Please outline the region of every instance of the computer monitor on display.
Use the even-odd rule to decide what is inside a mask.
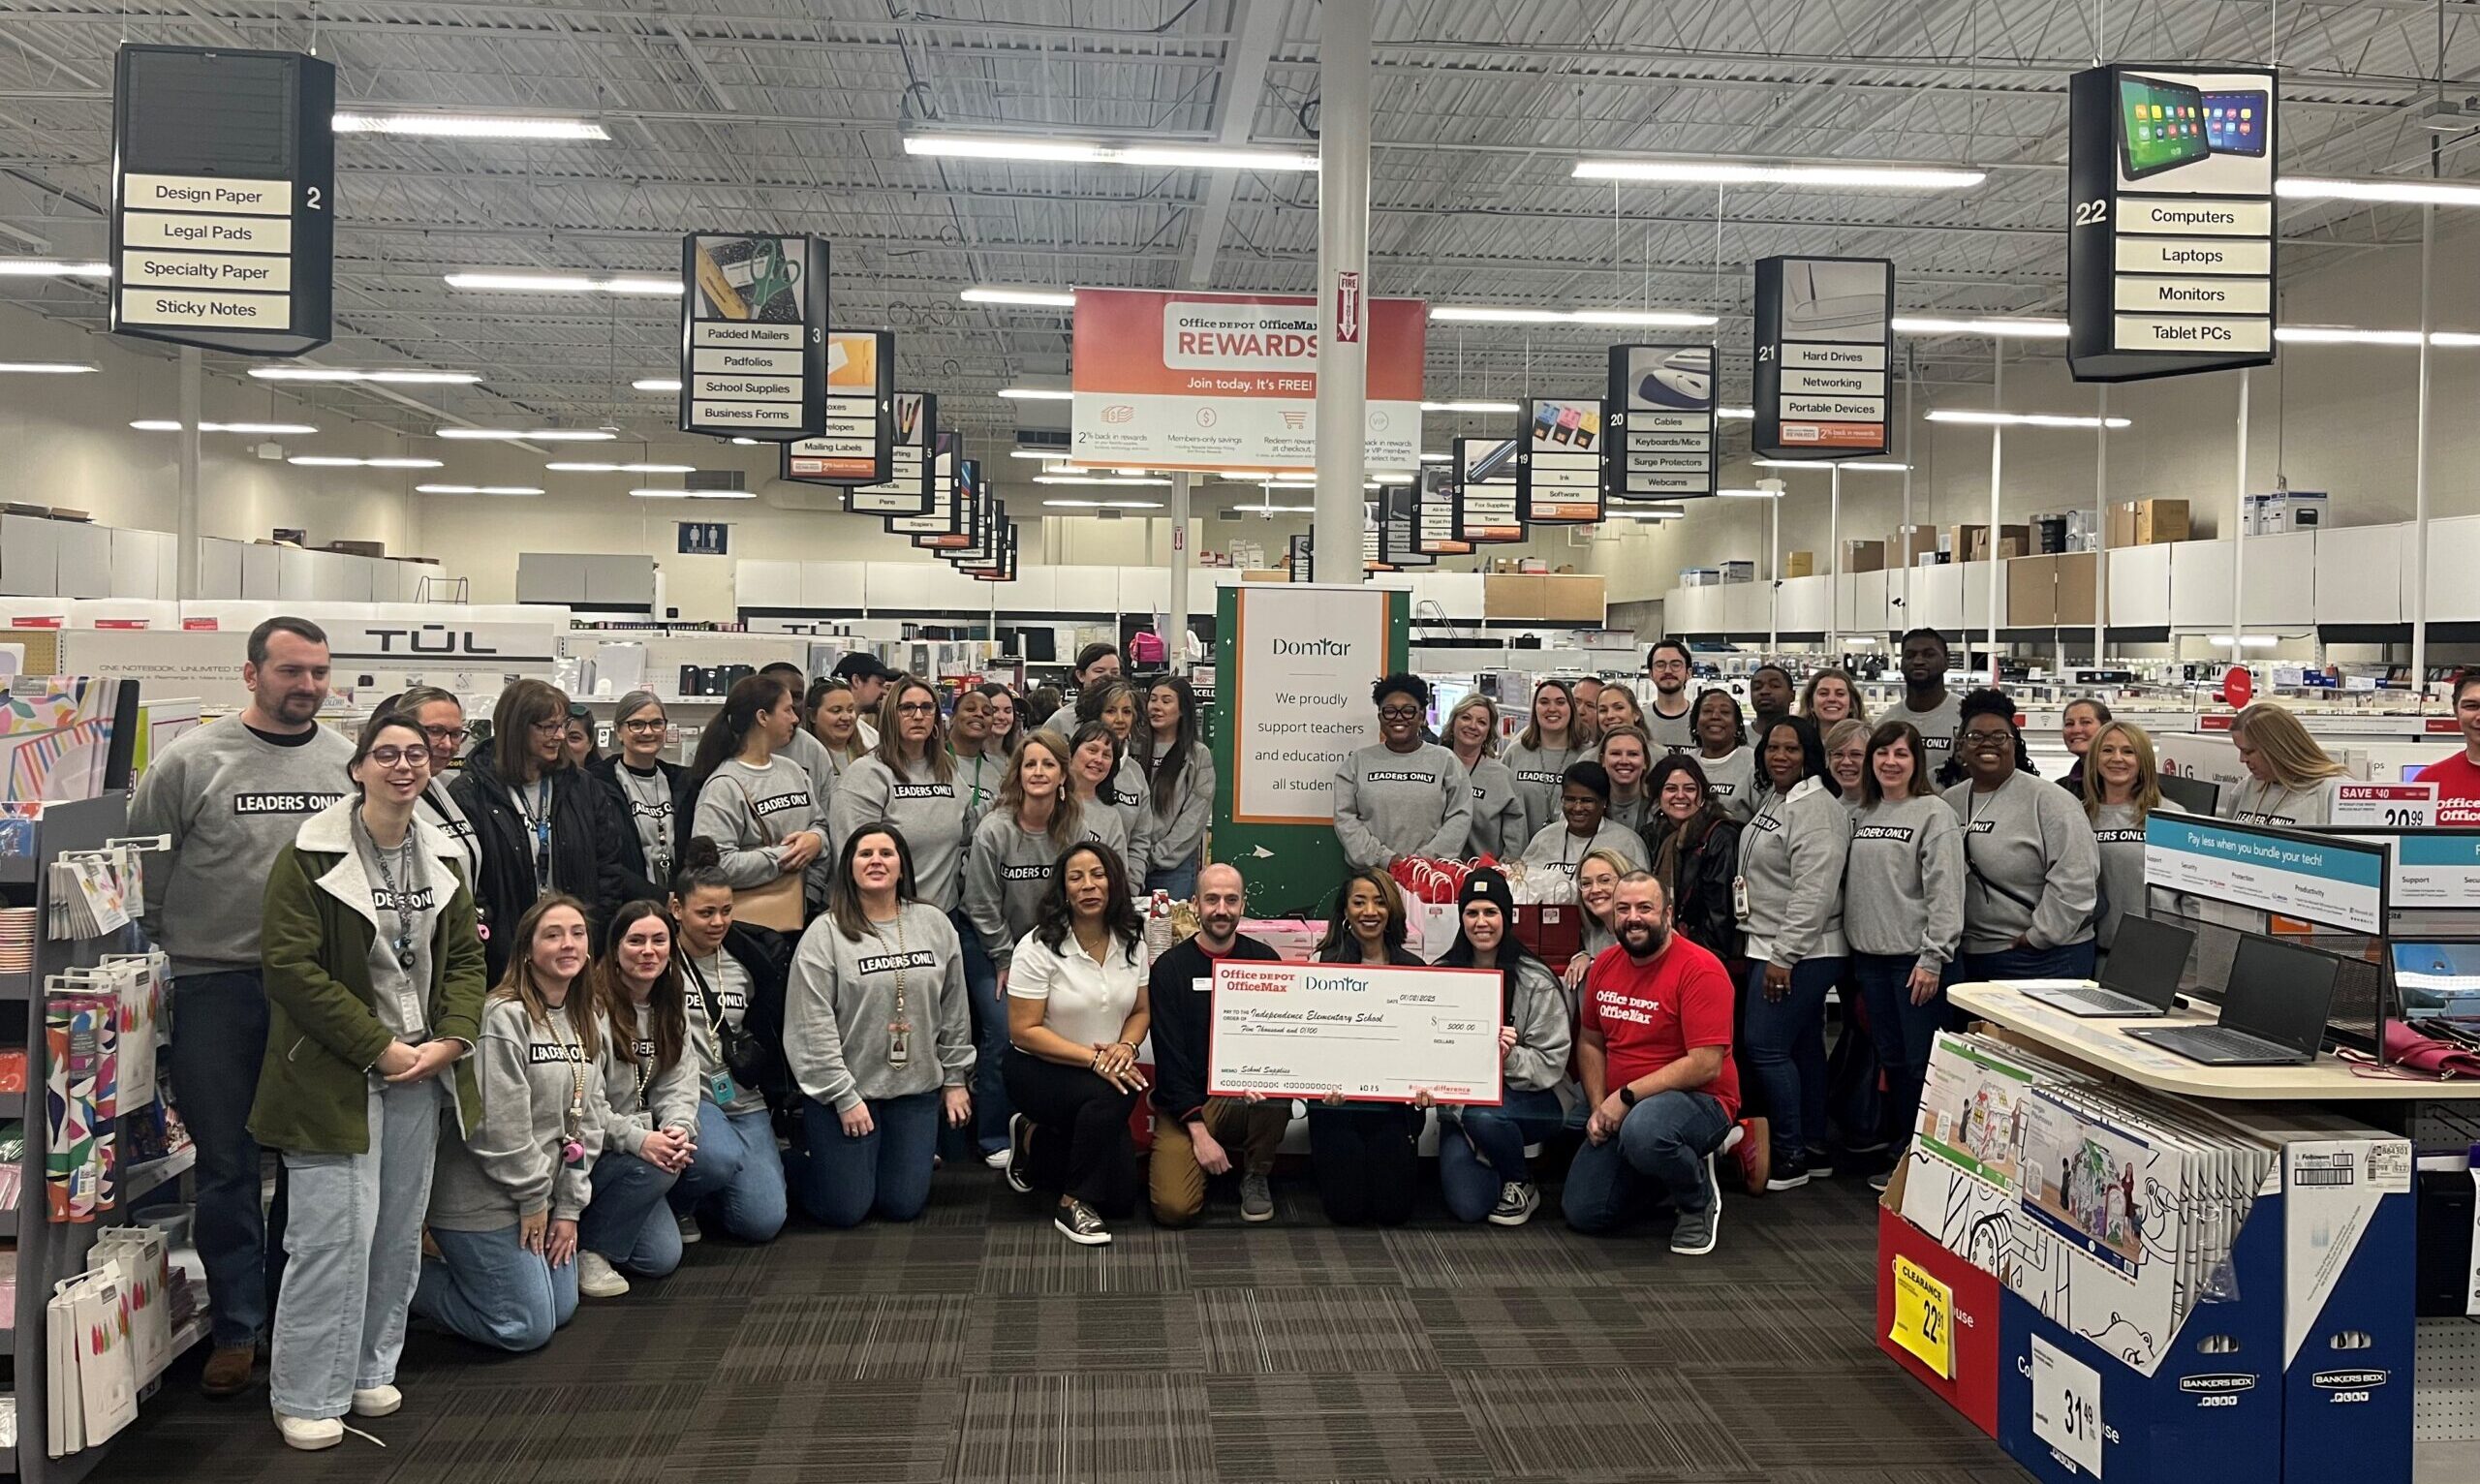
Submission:
[[[2220,787],[2211,781],[2161,772],[2157,778],[2162,796],[2189,814],[2211,818],[2216,813]]]

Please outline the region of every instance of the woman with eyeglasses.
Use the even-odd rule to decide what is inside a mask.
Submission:
[[[1470,778],[1472,797],[1472,818],[1465,852],[1466,856],[1498,858],[1520,851],[1527,840],[1515,834],[1522,824],[1522,809],[1511,771],[1498,758],[1499,711],[1491,697],[1475,692],[1457,704],[1447,718],[1444,741]]]
[[[477,898],[493,981],[501,979],[516,955],[509,935],[536,899],[555,890],[586,902],[590,920],[599,920],[631,897],[633,883],[624,866],[627,826],[605,788],[590,775],[568,764],[566,747],[569,704],[565,694],[542,680],[525,678],[507,685],[494,707],[490,747],[472,756],[450,788],[450,796],[475,826],[481,864]]]
[[[1737,698],[1726,691],[1711,688],[1698,696],[1693,708],[1694,757],[1710,797],[1717,808],[1735,820],[1744,823],[1754,816],[1759,790],[1753,751],[1749,747],[1743,710]]]
[[[2030,772],[2012,700],[2000,691],[1980,687],[1962,696],[1956,749],[1966,779],[1945,790],[1944,800],[1962,822],[1966,868],[1962,973],[1972,981],[2035,977],[2085,978],[2092,974],[2099,861],[2093,829],[2076,801]]]
[[[1758,755],[1769,785],[1763,802],[1740,837],[1738,887],[1749,966],[1743,1005],[1750,1063],[1764,1087],[1774,1135],[1768,1190],[1792,1190],[1833,1172],[1824,1151],[1827,1081],[1823,1022],[1825,994],[1843,975],[1847,950],[1843,922],[1843,881],[1850,836],[1849,820],[1825,763],[1822,743],[1807,717],[1780,716],[1760,726]]]
[[[674,960],[682,973],[689,1045],[699,1092],[693,1155],[667,1197],[683,1244],[701,1240],[701,1212],[736,1240],[760,1244],[775,1238],[787,1217],[787,1175],[775,1142],[769,1098],[790,1099],[791,1085],[780,1044],[792,941],[773,930],[733,920],[734,894],[714,841],[699,836],[686,842],[667,903],[676,930]]]
[[[1963,931],[1964,848],[1954,814],[1936,793],[1923,738],[1910,722],[1883,721],[1871,734],[1862,785],[1863,808],[1855,819],[1845,883],[1845,930],[1876,1056],[1888,1082],[1882,1128],[1906,1140],[1916,1126],[1927,1059],[1947,1008],[1944,989]],[[1872,1176],[1873,1187],[1882,1190],[1885,1176]]]
[[[417,685],[374,707],[373,716],[398,711],[414,718],[422,729],[429,752],[428,783],[416,812],[457,846],[470,890],[479,881],[480,866],[479,839],[475,828],[450,791],[450,781],[461,764],[461,753],[468,734],[463,704],[455,695],[439,687]]]
[[[1144,812],[1149,839],[1147,871],[1141,881],[1146,891],[1164,890],[1176,901],[1193,899],[1212,811],[1217,775],[1198,727],[1197,703],[1189,680],[1175,675],[1155,679],[1145,693],[1150,748],[1138,753],[1145,783]]]
[[[685,782],[696,800],[693,831],[719,845],[725,876],[735,888],[749,890],[806,876],[821,889],[827,871],[817,867],[827,848],[823,810],[815,793],[815,779],[786,750],[799,723],[794,698],[783,680],[760,673],[734,683],[720,713],[705,727]]]
[[[1472,805],[1470,781],[1452,751],[1423,739],[1431,688],[1420,677],[1401,672],[1384,677],[1372,688],[1379,718],[1380,741],[1347,755],[1333,778],[1331,795],[1335,832],[1350,865],[1382,869],[1407,856],[1457,858],[1469,841]]]
[[[272,1332],[270,1397],[279,1434],[294,1448],[320,1449],[341,1441],[345,1414],[387,1415],[402,1404],[393,1380],[419,1269],[420,1235],[443,1118],[462,1135],[480,1124],[483,1111],[470,1052],[480,1039],[486,971],[459,849],[417,812],[428,781],[430,744],[415,715],[383,710],[365,726],[346,773],[356,791],[309,818],[274,860],[266,884],[261,943],[271,1052],[260,1069],[249,1131],[283,1159],[293,1209]]]
[[[1846,717],[1822,729],[1828,773],[1834,779],[1846,811],[1856,816],[1864,805],[1862,795],[1872,733],[1870,724],[1856,717]]]
[[[1417,1141],[1432,1102],[1425,1092],[1412,1104],[1350,1100],[1337,1089],[1310,1105],[1307,1116],[1314,1176],[1326,1218],[1336,1225],[1397,1225],[1409,1219],[1417,1191]],[[1382,869],[1363,866],[1348,876],[1339,890],[1326,932],[1314,956],[1318,963],[1421,968],[1423,962],[1408,948],[1409,921],[1402,890]]]
[[[674,959],[674,923],[659,901],[638,899],[615,913],[606,948],[590,973],[607,1110],[604,1150],[589,1175],[593,1193],[578,1225],[578,1290],[583,1297],[619,1297],[631,1290],[627,1275],[657,1279],[671,1274],[681,1261],[683,1243],[667,1197],[696,1154],[699,1100],[696,1060],[689,1039],[683,977]]]
[[[653,691],[640,689],[625,694],[614,706],[614,730],[619,748],[588,764],[589,771],[604,784],[630,825],[623,863],[636,881],[635,897],[659,901],[671,875],[678,846],[693,813],[696,790],[690,787],[688,769],[662,757],[670,733],[666,707]]]
[[[1576,871],[1577,900],[1582,912],[1581,945],[1561,975],[1570,994],[1570,1012],[1576,1011],[1575,994],[1592,960],[1617,943],[1612,917],[1619,881],[1634,867],[1613,850],[1599,850],[1589,852],[1579,863]]]
[[[830,837],[842,842],[865,824],[884,823],[896,826],[911,850],[920,900],[950,912],[960,900],[962,855],[966,839],[967,814],[953,755],[947,751],[937,692],[924,680],[905,674],[890,682],[881,702],[880,742],[873,754],[844,773],[828,817]]]
[[[1560,816],[1560,792],[1566,769],[1572,762],[1593,757],[1591,732],[1580,723],[1574,697],[1566,681],[1546,678],[1534,686],[1528,726],[1505,754],[1504,761],[1513,775],[1522,816],[1508,839],[1520,843],[1529,841]]]

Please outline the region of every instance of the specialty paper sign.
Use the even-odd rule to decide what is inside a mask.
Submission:
[[[1079,462],[1198,471],[1314,470],[1318,435],[1316,405],[1319,304],[1312,297],[1083,289],[1074,294],[1072,449]],[[1426,308],[1418,299],[1362,299],[1366,356],[1366,462],[1373,469],[1414,469],[1419,451]]]
[[[1502,1101],[1499,1043],[1503,984],[1496,971],[1366,967],[1359,965],[1269,963],[1224,959],[1214,964],[1208,1094],[1234,1097],[1250,1094],[1317,1098],[1338,1089],[1354,1099],[1408,1102],[1426,1091],[1440,1103],[1494,1105]]]
[[[1512,462],[1518,446],[1515,440],[1457,438],[1453,445],[1457,538],[1471,544],[1519,542],[1525,536]]]
[[[828,248],[822,238],[697,232],[683,238],[680,427],[682,432],[753,437],[781,443],[823,433],[827,378]]]
[[[1375,718],[1367,699],[1370,683],[1386,670],[1388,624],[1385,590],[1361,586],[1245,583],[1235,591],[1232,811],[1235,823],[1331,825],[1333,777],[1350,752],[1377,740]],[[1294,570],[1305,560],[1306,539],[1294,538]]]
[[[1607,399],[1608,446],[1605,467],[1608,500],[1623,503],[1708,496],[1715,494],[1715,347],[1702,344],[1690,346],[1651,345],[1610,347]]]
[[[882,516],[898,515],[919,516],[930,510],[934,501],[932,481],[935,471],[930,449],[936,438],[937,397],[927,393],[897,392],[892,399],[892,441],[889,475],[885,481],[848,488],[844,506],[849,512]],[[788,467],[784,478],[796,479]]]
[[[1516,455],[1518,517],[1522,524],[1592,524],[1603,517],[1603,412],[1599,400],[1567,398],[1532,400],[1528,427]]]
[[[2070,81],[2069,361],[2076,380],[2111,382],[2270,363],[2274,358],[2278,78],[2271,71],[2207,71],[2131,64],[2098,67],[2076,74]]]
[[[1755,266],[1754,449],[1765,456],[1818,460],[1887,453],[1893,268],[1887,260],[1777,257],[1760,260]]]
[[[2289,915],[2352,932],[2383,932],[2384,850],[2341,842],[2310,842],[2236,824],[2154,813],[2146,820],[2146,884]]]
[[[825,431],[821,437],[785,444],[782,459],[782,476],[785,479],[824,484],[876,485],[892,478],[891,446],[895,438],[894,394],[894,338],[893,333],[828,329],[826,339]]]
[[[115,333],[249,355],[293,356],[326,345],[331,336],[334,67],[326,61],[291,52],[124,45],[115,63],[110,326]]]
[[[1414,494],[1414,549],[1429,557],[1469,554],[1472,549],[1472,542],[1461,540],[1458,534],[1458,502],[1445,471],[1433,467],[1424,469]]]

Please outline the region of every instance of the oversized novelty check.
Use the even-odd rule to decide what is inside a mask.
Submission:
[[[1208,1092],[1216,1096],[1261,1094],[1317,1098],[1333,1090],[1358,1100],[1410,1101],[1425,1090],[1440,1103],[1495,1104],[1502,1100],[1501,1069],[1502,976],[1495,971],[1396,968],[1223,960],[1214,965]]]

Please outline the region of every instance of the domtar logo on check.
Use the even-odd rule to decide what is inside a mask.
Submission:
[[[1325,992],[1367,992],[1371,987],[1368,980],[1356,977],[1309,974],[1304,976],[1302,983],[1304,989]]]

